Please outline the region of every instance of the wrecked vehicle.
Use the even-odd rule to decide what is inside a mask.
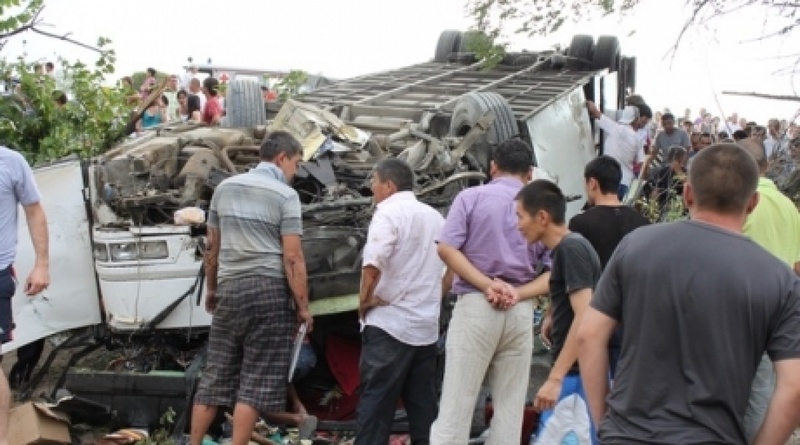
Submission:
[[[70,359],[70,366],[93,348],[118,347],[123,357],[108,368],[114,371],[184,370],[192,360],[184,353],[201,347],[211,321],[204,304],[204,224],[176,225],[175,211],[188,208],[207,210],[215,186],[228,177],[247,170],[257,163],[260,141],[267,132],[281,129],[292,132],[304,146],[304,160],[294,183],[303,205],[303,247],[308,270],[311,312],[318,318],[312,340],[318,357],[316,369],[297,386],[310,412],[329,420],[350,420],[355,413],[358,347],[357,303],[362,251],[372,211],[369,177],[375,163],[386,157],[404,158],[416,171],[418,199],[445,212],[459,190],[487,181],[491,148],[508,138],[521,137],[532,145],[536,164],[534,175],[551,179],[574,198],[568,205],[568,217],[577,213],[585,203],[583,168],[602,148],[602,135],[594,128],[583,103],[590,98],[610,113],[621,107],[626,91],[634,89],[635,59],[622,56],[616,37],[575,36],[567,50],[508,53],[500,64],[487,70],[474,53],[464,51],[465,33],[444,30],[437,44],[434,61],[342,81],[281,104],[278,110],[264,106],[257,81],[231,80],[227,93],[228,115],[252,119],[251,125],[227,128],[166,124],[88,161],[68,160],[35,169],[50,225],[52,285],[46,294],[29,300],[19,291],[13,302],[18,329],[14,341],[3,346],[3,352],[67,330],[71,336],[60,347],[81,347]],[[26,236],[22,235],[17,267],[24,275],[33,263],[33,250]],[[164,365],[166,355],[171,355],[172,369]]]

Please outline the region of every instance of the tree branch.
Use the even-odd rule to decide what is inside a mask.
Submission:
[[[29,30],[42,35],[70,43],[83,48],[97,52],[101,54],[106,53],[103,49],[80,42],[75,40],[68,37],[71,33],[60,35],[44,31],[32,26]]]
[[[68,37],[71,33],[60,35],[42,30],[36,27],[43,24],[39,16],[45,7],[43,6],[38,8],[27,23],[14,30],[4,34],[0,34],[0,51],[3,47],[8,38],[18,35],[27,31],[32,31],[41,35],[70,43],[83,48],[103,54],[107,51],[75,40]]]
[[[45,7],[42,6],[35,12],[31,18],[31,20],[27,23],[14,30],[4,34],[0,34],[0,40],[5,40],[11,37],[22,33],[31,29],[40,23],[39,16]]]
[[[726,95],[739,96],[754,97],[767,99],[789,101],[800,102],[800,96],[784,95],[774,95],[761,93],[751,92],[722,91],[722,94]]]

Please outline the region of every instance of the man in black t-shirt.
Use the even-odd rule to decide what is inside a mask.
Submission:
[[[581,214],[574,216],[569,223],[569,229],[584,236],[591,244],[597,253],[604,270],[614,250],[622,239],[630,232],[650,223],[644,216],[630,207],[622,205],[617,194],[622,175],[619,163],[613,158],[604,155],[596,158],[588,163],[584,169],[586,197],[592,207]],[[621,326],[615,332],[609,344],[609,363],[611,376],[615,372],[621,344]],[[545,342],[549,335],[549,320],[546,320],[542,325],[542,334]]]
[[[719,144],[702,150],[693,160],[683,195],[692,220],[650,226],[638,229],[621,241],[605,270],[578,330],[581,374],[595,424],[599,424],[599,437],[603,444],[746,444],[743,420],[753,378],[764,351],[768,353],[776,368],[776,390],[754,444],[784,444],[800,421],[800,280],[784,263],[741,234],[747,216],[758,203],[757,185],[759,174],[753,157],[736,144]],[[615,326],[624,319],[625,327],[618,371],[610,395],[607,375],[608,357],[606,346]]]
[[[548,180],[537,180],[524,187],[517,196],[518,227],[529,243],[540,241],[551,251],[552,266],[549,284],[552,312],[552,351],[554,362],[547,379],[536,395],[533,407],[541,412],[539,432],[537,436],[539,443],[554,443],[551,438],[564,434],[562,422],[558,421],[561,412],[568,413],[570,419],[567,426],[577,435],[582,430],[578,425],[584,425],[585,437],[580,437],[582,443],[592,440],[593,434],[589,434],[591,424],[588,409],[574,410],[574,404],[568,402],[561,406],[558,402],[570,396],[576,396],[583,400],[583,391],[577,365],[577,331],[582,315],[587,308],[594,288],[601,274],[600,260],[591,244],[580,234],[570,232],[565,223],[566,200],[558,186]],[[551,415],[556,421],[550,424]]]

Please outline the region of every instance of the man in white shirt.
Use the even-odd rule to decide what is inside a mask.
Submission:
[[[388,444],[397,403],[401,398],[409,417],[409,433],[412,444],[428,444],[431,426],[438,413],[435,385],[436,345],[439,335],[439,319],[444,266],[437,253],[436,239],[444,224],[444,219],[438,211],[418,201],[413,193],[414,175],[409,165],[400,159],[384,159],[374,167],[371,189],[377,207],[369,228],[364,254],[359,309],[359,315],[362,325],[362,350],[360,362],[360,383],[361,393],[357,410],[356,445]]]
[[[184,89],[189,90],[191,81],[192,79],[196,79],[200,80],[200,76],[198,72],[198,68],[196,64],[192,63],[187,67],[187,71],[181,78],[181,88]]]
[[[627,193],[630,184],[634,177],[634,164],[642,162],[645,158],[642,144],[633,126],[639,119],[639,110],[638,106],[628,105],[623,110],[621,116],[616,123],[603,114],[593,102],[587,100],[587,105],[590,116],[596,119],[599,127],[605,132],[606,136],[604,143],[604,154],[616,159],[620,163],[622,170],[622,179],[619,190],[619,197],[621,201]]]
[[[789,139],[786,134],[781,134],[781,125],[779,119],[770,119],[768,123],[766,138],[762,140],[765,147],[766,155],[768,159],[773,159],[783,150],[788,146]]]

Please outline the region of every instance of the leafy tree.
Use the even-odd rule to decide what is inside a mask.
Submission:
[[[0,50],[13,37],[28,31],[60,39],[98,52],[98,57],[93,66],[77,61],[58,60],[63,81],[58,84],[54,78],[36,71],[40,62],[27,60],[25,53],[15,60],[0,59],[0,69],[6,89],[0,98],[0,143],[18,150],[34,163],[51,160],[72,154],[86,157],[102,152],[126,136],[124,129],[131,113],[136,107],[127,99],[130,93],[119,87],[104,86],[106,77],[114,74],[115,52],[109,48],[111,40],[99,38],[95,47],[38,29],[44,4],[42,0],[0,0]],[[57,100],[62,96],[68,100],[62,106]]]
[[[475,27],[491,36],[500,35],[501,31],[529,35],[546,35],[554,32],[569,21],[576,23],[596,17],[616,14],[624,16],[644,4],[643,0],[468,0],[467,12],[475,19]],[[767,9],[771,14],[772,20],[763,23],[762,39],[787,35],[800,25],[800,3],[795,1],[777,0],[685,0],[685,4],[689,7],[689,13],[680,32],[677,37],[675,47],[679,44],[684,33],[691,25],[707,25],[732,13],[745,9]],[[676,6],[682,3],[675,1]]]

